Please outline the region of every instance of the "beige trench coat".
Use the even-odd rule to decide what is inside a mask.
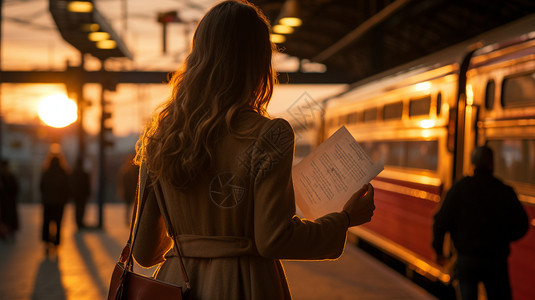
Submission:
[[[236,138],[229,134],[216,146],[216,167],[212,170],[205,170],[194,187],[187,190],[179,190],[162,182],[162,189],[172,225],[179,236],[179,242],[192,286],[191,299],[290,299],[291,297],[283,268],[279,259],[314,260],[338,258],[343,253],[348,225],[347,217],[341,213],[332,213],[314,221],[300,219],[296,214],[293,185],[291,176],[294,145],[294,133],[289,123],[281,119],[270,120],[251,111],[240,113],[237,122],[237,129],[252,129],[249,138]],[[143,166],[140,171],[140,195],[145,188],[151,189],[142,215],[134,253],[135,260],[144,267],[149,267],[162,263],[155,275],[160,280],[180,284],[182,279],[176,250],[172,247],[172,241],[167,235],[159,204],[151,187],[144,187],[146,172]]]

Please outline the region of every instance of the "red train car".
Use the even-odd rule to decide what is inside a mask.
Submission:
[[[374,218],[369,224],[352,229],[352,234],[404,262],[409,269],[449,285],[451,279],[449,269],[436,266],[431,245],[433,216],[438,208],[442,197],[455,180],[471,173],[469,156],[476,145],[489,144],[495,151],[496,175],[515,188],[530,218],[530,230],[524,238],[513,244],[510,258],[511,280],[515,299],[532,299],[535,293],[535,184],[535,16],[531,16],[420,60],[354,84],[344,93],[325,99],[321,122],[314,127],[300,129],[309,137],[311,131],[319,135],[319,141],[335,132],[342,125],[346,126],[372,158],[384,161],[385,169],[373,182],[376,192],[376,209]],[[300,138],[295,147],[307,148],[316,143],[315,138]]]

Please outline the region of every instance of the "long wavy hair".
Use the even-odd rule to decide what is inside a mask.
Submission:
[[[197,179],[199,175],[213,165],[215,144],[225,134],[240,134],[232,128],[231,123],[238,112],[245,110],[253,110],[265,116],[267,106],[271,98],[276,80],[272,65],[272,54],[276,49],[269,36],[269,23],[263,13],[246,1],[225,1],[214,6],[200,21],[193,36],[192,49],[182,67],[171,78],[172,93],[170,99],[162,105],[162,109],[147,127],[136,145],[135,163],[139,164],[144,163],[154,180],[163,180],[179,188],[187,188]]]

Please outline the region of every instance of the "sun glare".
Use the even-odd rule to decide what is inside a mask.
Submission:
[[[42,121],[48,125],[52,127],[59,128],[67,126],[71,124],[77,120],[77,106],[75,102],[63,94],[54,94],[43,99],[39,105],[38,114]]]

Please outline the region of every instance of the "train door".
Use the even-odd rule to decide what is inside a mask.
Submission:
[[[473,91],[467,83],[467,75],[471,60],[477,49],[475,47],[465,55],[459,68],[457,100],[457,104],[455,112],[455,125],[453,157],[452,182],[455,182],[459,180],[465,175],[466,170],[466,164],[470,162],[469,156],[471,143],[466,141],[472,137],[468,136],[467,138],[467,132],[469,132],[472,125],[471,122],[474,118],[473,95]]]
[[[471,175],[472,171],[471,156],[473,151],[478,145],[478,124],[479,120],[480,108],[479,101],[476,102],[474,98],[475,97],[472,84],[468,83],[466,86],[466,96],[465,119],[465,129],[463,145],[464,145],[463,166],[462,168],[463,172],[462,176]]]

